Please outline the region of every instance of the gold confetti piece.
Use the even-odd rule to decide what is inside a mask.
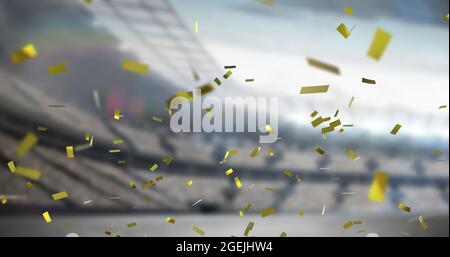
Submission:
[[[129,72],[134,73],[141,75],[147,75],[149,71],[149,66],[145,64],[140,63],[134,60],[128,59],[127,59],[123,61],[122,65],[122,69]]]
[[[304,210],[300,210],[298,213],[299,216],[302,217],[304,216],[305,212]]]
[[[342,124],[341,123],[340,119],[339,118],[338,120],[336,120],[330,123],[330,127],[333,127],[334,128]]]
[[[129,228],[135,227],[138,225],[136,224],[138,223],[135,222],[127,224],[128,229]]]
[[[419,217],[419,223],[421,227],[423,230],[427,230],[429,227],[424,218],[421,214]]]
[[[84,205],[86,205],[92,203],[92,200],[86,200],[88,201],[84,201],[83,204]]]
[[[362,221],[360,220],[357,220],[353,221],[353,224],[356,225],[361,225],[362,223]]]
[[[353,226],[353,222],[351,221],[346,222],[344,225],[343,223],[343,228],[346,229],[347,229]]]
[[[173,224],[177,223],[176,222],[173,218],[169,217],[166,217],[165,221],[166,219],[166,222]]]
[[[339,131],[340,133],[344,132],[344,129],[342,127]]]
[[[268,132],[269,134],[272,133],[272,128],[269,124],[264,127],[267,133]]]
[[[241,210],[239,210],[239,214],[241,218],[242,217],[244,216],[244,212]]]
[[[380,60],[391,39],[392,35],[388,32],[380,28],[378,28],[375,33],[374,37],[370,46],[367,53],[368,56],[376,60]]]
[[[134,189],[138,186],[136,186],[136,183],[133,179],[133,181],[130,181],[130,188]]]
[[[152,119],[154,121],[162,123],[161,122],[163,121],[162,118],[155,116],[153,116]]]
[[[36,49],[33,44],[30,43],[11,53],[11,61],[15,64],[19,64],[27,60],[29,60],[35,58],[38,54],[37,50]]]
[[[113,143],[114,145],[123,144],[123,140],[121,139],[115,139],[117,140],[113,140]]]
[[[398,207],[400,209],[404,211],[409,213],[411,210],[412,209],[408,206],[402,203],[400,203]]]
[[[247,237],[248,237],[249,232],[253,229],[255,223],[250,221],[247,226],[244,232],[244,236]]]
[[[376,171],[375,172],[374,177],[372,182],[368,196],[368,199],[371,201],[380,203],[384,201],[385,195],[387,189],[389,177],[388,173],[378,170]]]
[[[343,9],[344,13],[345,13],[351,16],[353,15],[353,9],[351,7],[345,6]]]
[[[195,81],[199,81],[200,79],[200,77],[195,68],[191,66],[191,70],[193,77]]]
[[[435,155],[440,155],[444,154],[444,151],[440,150],[434,150],[431,152]]]
[[[227,66],[224,66],[224,69],[235,69],[236,67],[236,65],[231,65]]]
[[[249,212],[252,206],[251,204],[246,204],[248,205],[244,208],[245,212]]]
[[[205,234],[205,232],[199,228],[195,226],[192,227],[194,228],[192,228],[194,232],[198,233],[200,236],[204,236]]]
[[[11,173],[15,173],[16,172],[16,168],[14,163],[15,162],[11,161],[7,163],[8,166],[11,172]]]
[[[197,34],[199,30],[199,25],[198,20],[195,20],[194,25],[194,29]]]
[[[227,162],[227,159],[233,155],[237,154],[238,153],[237,149],[232,149],[228,151],[227,151],[224,156],[223,160],[220,162],[219,163],[221,164]]]
[[[85,141],[90,141],[91,135],[89,132],[86,132],[85,137]]]
[[[314,118],[318,113],[319,112],[315,111],[311,113],[310,116],[312,118]]]
[[[349,100],[348,108],[351,108],[353,103],[355,99],[355,98],[353,95],[350,101]]]
[[[232,170],[234,169],[229,168],[231,169],[228,169],[225,173],[227,176],[231,175],[234,171]]]
[[[334,115],[334,117],[337,117],[339,113],[339,109],[337,110],[336,111]]]
[[[119,153],[122,151],[119,149],[111,149],[110,148],[109,153]]]
[[[268,154],[270,157],[274,156],[274,152],[273,152],[272,148],[268,147],[267,150]]]
[[[214,81],[219,87],[221,85],[221,81],[216,77],[214,80]]]
[[[287,235],[287,233],[286,232],[282,232],[280,235],[280,237],[286,237]]]
[[[295,176],[297,183],[299,183],[301,182],[301,180],[300,176],[296,175],[296,178]]]
[[[155,178],[155,181],[160,181],[165,177],[161,176],[159,176]]]
[[[256,81],[254,80],[256,79],[245,79],[246,84],[247,83]]]
[[[328,117],[326,118],[322,118],[321,116],[317,118],[311,122],[311,123],[313,127],[317,127],[318,126],[324,122],[328,121],[332,118]]]
[[[48,211],[47,211],[42,214],[42,215],[46,223],[50,223],[52,220]]]
[[[447,105],[443,105],[439,106],[439,109],[443,109],[447,108]]]
[[[115,120],[119,120],[121,115],[120,116],[121,111],[120,108],[116,108],[114,112],[114,118]]]
[[[154,165],[150,168],[151,172],[153,172],[158,168],[158,164],[152,164]]]
[[[21,166],[18,166],[17,165],[15,174],[29,179],[35,180],[39,180],[39,179],[41,176],[41,172],[30,168]]]
[[[1,198],[1,202],[3,205],[7,203],[7,199],[6,196],[2,195],[0,198]]]
[[[66,146],[66,150],[67,156],[69,159],[74,158],[74,150],[73,146]]]
[[[48,129],[47,128],[42,126],[38,126],[36,129],[37,131],[42,132],[46,132]]]
[[[399,233],[404,236],[410,236],[410,233],[404,232]]]
[[[284,171],[283,169],[283,174],[289,177],[292,177],[294,174],[288,170],[286,168]]]
[[[223,76],[224,79],[228,79],[232,74],[232,71],[227,71]]]
[[[33,183],[29,181],[28,180],[25,184],[26,186],[30,188],[33,187]]]
[[[67,64],[67,62],[61,62],[61,63],[49,66],[48,69],[48,73],[51,75],[56,75],[62,73],[64,73],[68,71]]]
[[[210,84],[208,83],[204,85],[197,88],[198,89],[201,91],[201,96],[203,96],[212,92],[213,90],[214,92],[214,87]],[[191,94],[192,96],[189,97],[192,98],[193,100],[193,98],[192,92],[189,92],[190,96]]]
[[[325,151],[323,150],[318,146],[317,145],[314,149],[317,153],[323,156],[324,154],[325,156]]]
[[[300,91],[300,94],[307,94],[322,93],[326,93],[328,91],[329,85],[323,85],[319,86],[310,86],[302,87]]]
[[[394,128],[391,130],[390,134],[395,135],[397,134],[401,127],[401,125],[400,124],[396,124]]]
[[[234,181],[235,183],[237,188],[240,189],[242,186],[242,184],[240,180],[237,176],[234,177]]]
[[[350,148],[347,152],[347,156],[348,156],[354,160],[356,160],[360,159],[360,158],[356,152],[351,149]]]
[[[322,134],[330,133],[330,132],[334,131],[334,127],[330,126],[328,127],[322,128]]]
[[[363,77],[362,80],[363,83],[370,84],[376,84],[376,81],[371,79],[368,79]]]
[[[338,67],[321,61],[311,58],[307,58],[307,61],[310,66],[327,71],[331,73],[333,73],[337,75],[340,75],[340,71]]]
[[[190,187],[193,185],[193,180],[190,180],[186,182],[186,185]]]
[[[448,23],[449,20],[449,14],[447,14],[444,18]]]
[[[17,148],[17,155],[21,157],[23,157],[38,141],[38,139],[34,133],[30,132],[26,134],[26,135],[19,144]]]
[[[251,157],[255,157],[258,156],[259,152],[261,151],[261,147],[256,147],[250,154]]]
[[[341,23],[336,29],[343,37],[347,39],[350,36],[351,32],[345,25],[344,23]]]
[[[264,190],[274,193],[276,192],[276,189],[268,187],[267,187],[265,188],[264,189]]]
[[[66,191],[61,191],[63,192],[59,192],[54,194],[52,194],[53,201],[54,199],[55,201],[63,199],[68,198],[69,195],[68,194]]]
[[[174,158],[170,156],[166,156],[168,157],[164,157],[163,160],[164,164],[166,165],[170,165],[172,162]]]
[[[270,208],[268,208],[260,212],[261,217],[263,217],[263,218],[273,214],[275,213],[275,209],[272,207]]]

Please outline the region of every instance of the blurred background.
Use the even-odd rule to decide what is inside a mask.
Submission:
[[[448,138],[449,113],[447,108],[449,91],[449,37],[447,16],[449,3],[445,0],[275,0],[271,1],[239,0],[93,0],[91,4],[83,0],[1,0],[0,5],[0,160],[0,194],[8,201],[0,206],[0,236],[65,236],[70,233],[86,236],[107,236],[104,231],[113,231],[123,236],[198,236],[191,228],[196,226],[204,230],[207,236],[241,236],[249,221],[256,222],[250,236],[278,236],[284,231],[289,236],[365,236],[370,233],[386,236],[448,236],[449,191]],[[165,101],[181,90],[189,90],[212,82],[217,76],[223,83],[212,92],[211,96],[279,96],[279,140],[270,145],[259,145],[257,133],[172,133]],[[315,109],[324,117],[333,116],[338,109],[341,121],[352,126],[323,138],[320,129],[312,127],[310,115]],[[378,169],[388,172],[390,177],[386,200],[380,204],[369,201],[367,195],[374,172]],[[381,60],[375,61],[365,54],[378,27],[392,33],[392,39]],[[38,51],[37,57],[21,64],[12,64],[10,53],[32,42]],[[124,71],[121,66],[124,59],[133,59],[151,66],[148,75],[142,76]],[[36,180],[10,173],[7,163],[12,160],[19,166],[39,171],[41,176]],[[19,157],[16,152],[19,143],[31,131],[39,141],[25,156]],[[337,75],[309,66],[306,58],[315,58],[339,67],[341,74]],[[327,94],[299,95],[300,86],[330,84]],[[68,72],[54,76],[47,73],[48,66],[67,60]],[[231,167],[245,185],[238,191],[232,178],[224,174]],[[342,22],[352,29],[351,37],[344,39],[335,29]],[[230,79],[222,79],[226,65],[237,65]],[[275,215],[261,219],[259,212],[270,207],[277,209]],[[362,224],[346,230],[341,226],[349,220],[363,220]],[[226,152],[232,149],[239,150],[225,164],[219,164]],[[50,195],[65,190],[70,196],[55,202]],[[158,176],[165,177],[148,190],[141,187]],[[75,146],[75,159],[68,159],[65,150],[67,145]],[[284,168],[301,177],[300,183],[282,173]],[[424,216],[430,229],[422,230],[418,220],[419,214]],[[351,147],[361,158],[355,161],[345,155]],[[120,108],[123,116],[118,122],[112,118],[115,108]],[[376,79],[376,85],[361,84],[361,77]],[[259,156],[253,158],[248,155],[257,146],[263,147]],[[47,210],[52,217],[52,223],[46,224],[41,216]],[[395,124],[403,125],[396,137],[389,133]],[[409,214],[397,207],[400,202],[412,207]],[[324,156],[318,155],[313,149],[318,145],[327,152]],[[95,138],[91,146],[85,140],[86,132]],[[165,165],[162,160],[168,156],[174,157],[171,165]],[[354,10],[351,16],[342,11],[347,5]],[[242,216],[238,213],[249,204],[253,206]],[[174,225],[164,221],[168,215],[177,221]],[[154,173],[149,170],[154,163],[160,165]],[[123,145],[113,145],[115,139],[123,139]],[[267,147],[273,148],[274,156],[267,155]],[[152,120],[153,116],[163,117],[161,123]],[[45,132],[36,130],[38,126],[47,127]],[[110,149],[120,149],[121,153],[110,153]],[[350,109],[347,105],[353,96],[354,100]],[[185,185],[188,180],[194,181],[192,186]],[[48,107],[60,104],[65,108]],[[247,84],[244,79],[255,79]]]

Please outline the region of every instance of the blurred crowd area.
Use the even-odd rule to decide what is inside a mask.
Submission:
[[[448,1],[433,0],[361,1],[315,0],[244,1],[160,0],[95,0],[89,4],[82,0],[13,0],[0,1],[0,158],[0,195],[5,195],[9,202],[0,206],[0,215],[14,213],[40,215],[43,209],[63,213],[187,213],[192,214],[221,213],[236,215],[251,202],[253,214],[272,206],[282,213],[296,213],[302,209],[307,214],[320,215],[326,205],[327,213],[339,215],[406,215],[397,209],[400,201],[412,207],[409,219],[422,215],[443,215],[448,218],[449,189],[448,142],[448,108],[438,109],[448,103],[448,23],[443,17],[448,14]],[[180,90],[191,90],[222,76],[226,65],[237,65],[231,77],[213,91],[213,96],[276,96],[280,98],[279,133],[281,139],[271,145],[258,145],[258,133],[210,133],[174,134],[169,127],[165,101]],[[320,130],[311,127],[309,114],[315,110],[330,117],[339,109],[342,120],[355,126],[323,138]],[[367,58],[366,51],[377,26],[390,31],[394,38],[383,58],[377,62]],[[390,177],[386,200],[381,205],[368,201],[367,195],[374,172],[379,169],[387,171]],[[34,43],[39,57],[19,65],[10,62],[10,53],[28,43]],[[26,183],[29,179],[10,173],[7,164],[10,160],[40,172],[42,176],[29,187]],[[134,59],[150,65],[149,76],[140,76],[121,70],[123,59]],[[330,83],[330,92],[320,96],[302,96],[297,92],[303,84]],[[339,76],[309,67],[306,60],[309,56],[337,65],[343,73]],[[19,144],[28,132],[34,133],[39,141],[25,156],[18,158],[16,151]],[[92,147],[77,148],[74,159],[67,159],[66,145],[84,146],[87,131],[95,137]],[[48,65],[68,61],[68,72],[54,77],[47,72]],[[347,41],[334,29],[342,21],[355,28]],[[245,185],[237,190],[232,178],[223,173],[232,167]],[[218,164],[230,148],[239,150],[226,164]],[[377,85],[369,87],[360,83],[363,76],[377,78]],[[148,190],[141,187],[157,176],[165,178]],[[50,195],[62,191],[68,192],[68,199],[54,201]],[[356,150],[361,158],[355,162],[346,155],[349,148]],[[282,173],[286,168],[301,177],[300,183]],[[397,122],[403,127],[396,137],[388,133]],[[258,146],[263,148],[257,159],[248,155]],[[318,145],[327,150],[325,156],[318,155],[313,149]],[[355,13],[350,18],[341,10],[350,5]],[[119,122],[112,118],[117,107],[123,115]],[[163,157],[174,157],[170,165],[163,164]],[[353,95],[356,99],[352,109],[346,106]],[[155,173],[148,170],[156,162],[159,166]],[[117,139],[125,141],[119,147],[111,143]],[[249,77],[256,81],[250,85],[242,82]],[[108,150],[120,148],[121,153],[111,154]],[[35,130],[39,125],[48,128],[45,132]],[[162,124],[151,119],[155,116],[162,117]],[[100,104],[96,107],[95,94],[99,96]],[[192,187],[185,186],[188,180],[194,181]],[[49,108],[60,103],[65,108]],[[198,32],[193,28],[196,20],[199,26]],[[273,157],[266,152],[270,146]],[[135,181],[136,188],[129,187]]]

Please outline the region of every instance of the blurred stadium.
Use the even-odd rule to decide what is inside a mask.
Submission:
[[[448,0],[386,0],[372,1],[304,0],[253,1],[161,0],[94,0],[90,5],[82,0],[0,1],[0,137],[1,149],[0,192],[8,201],[0,206],[0,236],[64,236],[71,232],[84,236],[105,236],[105,230],[117,231],[122,236],[198,236],[192,230],[193,225],[203,228],[207,236],[241,236],[248,222],[256,221],[251,236],[278,236],[284,231],[290,236],[365,236],[370,233],[386,236],[448,236],[449,185],[448,146],[448,110],[437,107],[448,104],[449,82],[448,22],[443,17],[448,14]],[[257,158],[248,155],[258,145],[258,134],[240,133],[173,133],[169,127],[165,101],[180,90],[191,90],[222,76],[226,65],[236,65],[232,76],[211,94],[218,96],[276,96],[280,98],[279,140],[270,146],[275,154],[269,157],[266,144]],[[334,133],[323,139],[320,130],[311,127],[309,114],[315,110],[328,117],[338,111],[343,124],[354,124],[342,133]],[[366,196],[376,169],[387,171],[390,176],[387,198],[383,204],[371,203]],[[382,59],[377,62],[368,58],[366,52],[377,26],[392,33],[393,39]],[[31,41],[40,53],[37,58],[16,66],[10,60],[10,53]],[[10,173],[7,164],[10,160],[41,172],[41,178],[28,187],[29,179]],[[149,76],[140,76],[121,70],[122,60],[129,58],[151,65]],[[337,65],[341,71],[340,76],[309,67],[306,60],[309,56]],[[29,131],[37,135],[39,142],[21,159],[16,154],[17,146]],[[297,93],[301,85],[331,84],[328,94],[304,96]],[[92,147],[78,147],[74,159],[66,158],[66,145],[83,146],[87,131],[95,138]],[[69,72],[55,76],[48,75],[48,66],[62,61],[68,61]],[[239,191],[232,180],[223,173],[232,167],[245,184]],[[353,28],[351,36],[346,40],[334,29],[342,22]],[[258,212],[269,207],[276,208],[276,215],[262,219]],[[50,195],[65,190],[70,194],[67,199],[54,202]],[[230,148],[240,151],[224,164],[218,163]],[[154,187],[145,190],[141,186],[158,176],[165,177]],[[362,220],[363,224],[344,230],[341,225],[350,220]],[[361,157],[357,162],[345,155],[349,148],[355,149]],[[361,84],[361,77],[376,78],[378,84],[369,86]],[[285,168],[302,177],[300,183],[282,173]],[[52,214],[53,222],[46,225],[41,215],[46,210]],[[417,219],[422,214],[430,227],[423,231]],[[396,123],[403,125],[396,137],[388,133]],[[123,115],[119,122],[113,119],[114,108],[120,108]],[[403,202],[412,208],[411,213],[402,212],[397,206]],[[242,218],[238,212],[250,203],[253,207]],[[312,150],[318,145],[327,151],[323,157]],[[355,13],[350,17],[341,10],[350,5]],[[163,164],[162,159],[167,156],[175,158],[170,165]],[[168,215],[178,222],[173,225],[164,221]],[[121,138],[125,143],[117,147],[111,141]],[[153,174],[149,169],[155,162],[160,166]],[[109,149],[121,148],[120,154],[110,154]],[[163,123],[153,121],[152,116],[163,117]],[[351,109],[347,105],[352,96],[356,98]],[[137,222],[137,228],[127,228],[127,223]],[[46,132],[36,131],[37,126],[48,127]],[[96,106],[94,91],[98,93],[100,105]],[[63,104],[66,108],[49,108],[55,104]],[[137,189],[130,188],[130,181],[136,181]],[[248,78],[256,79],[254,83],[243,83]],[[193,31],[197,19],[200,31]],[[186,186],[187,180],[194,180],[191,187]],[[306,212],[302,218],[297,213],[301,210]]]

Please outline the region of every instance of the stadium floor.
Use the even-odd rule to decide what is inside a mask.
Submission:
[[[110,228],[112,232],[118,233],[122,236],[174,237],[179,236],[184,237],[199,236],[191,229],[194,225],[205,231],[205,236],[242,236],[249,221],[256,222],[249,236],[264,237],[264,236],[275,237],[279,236],[282,232],[286,232],[288,236],[309,236],[324,237],[328,236],[339,237],[365,236],[370,233],[375,233],[381,236],[449,236],[448,214],[425,217],[429,228],[425,231],[421,229],[416,216],[411,215],[386,217],[386,216],[351,217],[352,220],[362,220],[363,224],[354,226],[346,230],[342,225],[347,222],[350,218],[337,215],[306,215],[302,217],[292,214],[283,214],[262,218],[258,215],[247,215],[243,217],[228,215],[188,215],[184,214],[162,215],[149,214],[149,215],[76,215],[53,216],[53,222],[47,225],[39,215],[27,216],[0,216],[0,236],[40,236],[63,237],[70,233],[75,233],[82,237],[91,236],[108,236],[104,233]],[[174,225],[164,220],[168,215],[177,221]],[[137,226],[128,229],[127,224],[136,222]],[[356,233],[360,230],[365,232]]]

